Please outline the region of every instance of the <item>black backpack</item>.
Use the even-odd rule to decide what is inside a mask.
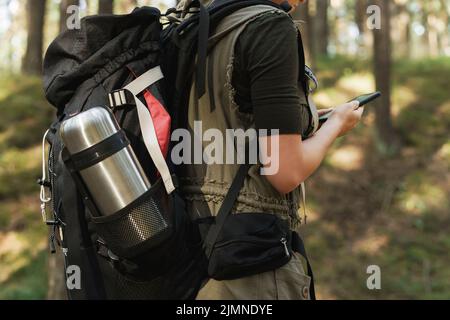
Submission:
[[[193,77],[197,79],[197,92],[200,96],[204,93],[205,61],[208,51],[208,31],[220,22],[222,18],[241,8],[256,4],[276,4],[263,0],[237,0],[217,1],[207,9],[196,0],[192,4],[193,15],[181,22],[171,17],[177,10],[171,9],[165,14],[152,7],[137,8],[131,14],[92,16],[82,19],[80,30],[67,30],[55,39],[46,53],[44,64],[44,87],[47,99],[57,110],[57,118],[46,133],[46,140],[50,146],[48,156],[48,171],[40,182],[42,188],[50,190],[51,197],[46,199],[45,192],[41,192],[42,210],[51,212],[47,222],[51,229],[51,250],[55,253],[55,242],[61,247],[64,255],[66,274],[69,283],[74,265],[80,272],[79,284],[67,289],[69,299],[194,299],[201,286],[208,277],[208,262],[197,224],[191,221],[185,209],[183,198],[178,191],[174,167],[168,163],[173,192],[167,193],[166,176],[154,165],[142,134],[136,103],[148,104],[147,94],[160,104],[171,118],[171,130],[185,126],[189,93]],[[151,189],[127,207],[107,219],[96,217],[96,208],[78,173],[80,168],[67,153],[60,136],[60,126],[63,121],[81,112],[97,106],[105,107],[113,113],[126,136],[123,140],[130,144],[141,164],[151,164],[142,167],[152,183]],[[148,204],[150,200],[164,216],[169,227],[160,239],[147,239],[141,243],[126,241],[120,236],[127,227],[126,215],[135,214],[148,215],[151,210]],[[134,96],[121,89],[149,71],[160,67],[165,78],[150,84]],[[224,207],[234,203],[248,168],[243,167],[234,182]],[[97,159],[105,157],[102,149],[93,151]],[[199,62],[194,64],[196,54]]]

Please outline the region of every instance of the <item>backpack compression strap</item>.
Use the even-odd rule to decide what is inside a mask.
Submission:
[[[153,120],[151,115],[148,109],[140,100],[137,95],[156,82],[164,78],[160,66],[158,66],[149,70],[127,85],[124,88],[133,94],[137,109],[139,122],[145,145],[154,163],[162,178],[167,193],[169,194],[173,192],[175,188],[170,171],[160,147]]]
[[[227,217],[229,216],[238,197],[241,189],[244,184],[245,179],[252,164],[242,164],[239,168],[237,173],[227,193],[216,217],[216,223],[211,226],[206,236],[204,243],[204,247],[207,258],[209,259],[211,255],[213,248],[220,233],[225,223]]]

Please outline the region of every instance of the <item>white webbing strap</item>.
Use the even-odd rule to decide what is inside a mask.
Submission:
[[[306,204],[306,193],[305,182],[302,182],[301,185],[302,200],[302,204],[304,216],[304,220],[305,224],[307,223],[307,219]]]
[[[133,94],[136,104],[140,126],[144,142],[147,149],[157,169],[161,175],[165,187],[168,194],[172,193],[175,189],[170,171],[160,148],[153,121],[150,112],[147,108],[136,96],[151,85],[164,77],[159,66],[149,70],[123,88],[128,90]]]
[[[47,196],[46,192],[46,188],[44,183],[47,181],[47,176],[46,159],[45,155],[46,145],[46,138],[49,132],[51,132],[49,128],[45,133],[42,139],[42,176],[40,182],[41,182],[40,193],[40,198],[41,206],[40,204],[42,218],[44,223],[46,223],[47,219],[46,207],[47,203],[51,201],[51,196]]]
[[[312,99],[311,94],[309,94],[307,100],[308,98],[308,106],[310,110],[312,117],[313,130],[312,131],[310,134],[311,137],[319,128],[319,118],[317,109],[316,105]]]

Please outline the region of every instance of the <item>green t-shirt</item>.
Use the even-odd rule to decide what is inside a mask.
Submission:
[[[253,113],[255,118],[255,125],[257,129],[279,129],[280,134],[300,134],[307,130],[310,117],[303,90],[298,84],[299,67],[298,44],[298,38],[297,31],[291,19],[286,15],[279,13],[273,13],[264,15],[251,22],[242,33],[237,42],[235,50],[235,57],[232,84],[236,91],[235,101],[239,106],[241,112]]]

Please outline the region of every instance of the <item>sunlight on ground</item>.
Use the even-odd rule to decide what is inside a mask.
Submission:
[[[438,160],[442,160],[445,161],[448,166],[450,166],[450,141],[445,144],[437,151],[436,156]]]
[[[389,236],[385,235],[370,234],[356,241],[355,241],[352,247],[352,251],[356,253],[363,253],[372,255],[376,254],[380,250],[387,245],[389,241]]]
[[[7,219],[0,220],[0,300],[3,297],[13,297],[7,294],[8,292],[12,293],[15,283],[20,283],[21,279],[28,277],[40,279],[43,277],[37,275],[33,276],[33,273],[36,267],[37,260],[41,261],[42,254],[45,250],[47,245],[47,228],[40,219],[38,194],[34,193],[27,196],[22,196],[2,201],[0,208],[0,216]],[[22,287],[18,289],[24,291],[37,289],[34,285],[30,284],[30,288]]]
[[[355,170],[360,169],[363,163],[364,156],[363,151],[360,147],[358,147],[351,145],[343,146],[331,153],[328,159],[329,163],[333,166],[339,169],[347,171]]]
[[[369,93],[374,91],[375,86],[374,79],[372,75],[368,73],[361,73],[357,74],[353,74],[349,76],[345,77],[341,79],[337,82],[337,87],[340,89],[349,93],[353,93],[356,96],[363,94]],[[349,97],[350,100],[353,97]]]
[[[5,152],[0,155],[0,174],[7,172],[11,172],[20,170],[24,170],[36,168],[40,164],[41,160],[41,146],[37,145],[24,151],[16,149],[11,149]]]
[[[306,207],[307,223],[311,223],[316,221],[320,218],[320,214],[317,209],[315,205],[307,200],[306,203]],[[304,210],[302,207],[298,210],[298,214],[300,218],[301,217],[303,223],[304,215]],[[308,194],[308,186],[306,181],[306,194]]]
[[[330,286],[324,285],[316,285],[316,299],[319,300],[337,300],[338,298],[338,297],[330,292],[329,287]]]
[[[398,86],[400,87],[396,87],[393,91],[392,102],[391,112],[394,117],[398,116],[400,112],[410,105],[411,104],[415,102],[418,98],[415,92],[410,88],[406,86]]]
[[[444,204],[448,203],[448,195],[442,187],[434,182],[434,179],[430,179],[422,174],[417,174],[411,176],[406,182],[404,186],[404,192],[400,194],[400,200],[399,206],[407,213],[413,215],[422,215],[434,210],[438,210],[447,206]]]
[[[9,277],[17,271],[29,264],[46,246],[46,239],[42,238],[37,242],[33,241],[23,233],[15,232],[8,232],[5,234],[0,234],[0,259],[1,263],[0,274],[0,284],[9,279]]]
[[[436,115],[440,117],[445,117],[445,118],[447,121],[450,120],[450,101],[447,101],[438,107]],[[448,137],[449,138],[450,140],[450,137]]]
[[[325,90],[322,91],[316,94],[314,94],[313,99],[313,100],[320,108],[324,108],[331,107],[336,105],[336,103],[329,93],[325,92]]]
[[[313,95],[313,99],[316,104],[321,108],[332,107],[339,105],[348,101],[362,94],[368,93],[374,91],[374,82],[373,78],[370,74],[363,73],[359,74],[353,74],[345,77],[339,80],[334,87],[320,89],[317,93]]]

